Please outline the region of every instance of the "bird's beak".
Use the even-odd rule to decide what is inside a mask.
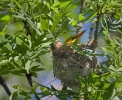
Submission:
[[[80,37],[87,31],[85,30],[77,34],[77,37]]]

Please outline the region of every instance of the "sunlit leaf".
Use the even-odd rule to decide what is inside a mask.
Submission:
[[[10,15],[6,15],[1,18],[0,19],[2,21],[10,21]]]
[[[51,7],[54,11],[57,11],[59,6],[60,6],[60,2],[58,1],[54,3]]]
[[[72,26],[73,26],[77,25],[76,21],[73,19],[71,21]]]
[[[25,65],[25,68],[27,71],[28,74],[30,71],[31,66],[30,66],[32,62],[31,60],[28,60]]]
[[[78,17],[79,21],[83,21],[84,20],[84,16],[81,14],[80,13]]]
[[[48,30],[49,28],[49,22],[48,21],[43,19],[40,17],[40,21],[41,25],[40,28],[44,30]]]

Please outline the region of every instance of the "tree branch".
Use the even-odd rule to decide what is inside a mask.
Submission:
[[[33,87],[32,78],[32,73],[26,73],[26,77],[28,81],[28,84],[32,87]],[[36,99],[39,100],[41,100],[39,96],[38,96],[36,92],[34,94]]]
[[[79,14],[82,13],[82,10],[85,6],[85,0],[82,0],[81,3],[80,11]],[[80,29],[82,28],[82,23],[80,23],[79,19],[78,22],[78,27],[76,33],[76,35],[79,31],[80,33]]]
[[[93,21],[90,27],[89,37],[89,41],[93,40],[92,39],[93,32],[94,28],[94,24],[95,24]]]
[[[79,14],[80,13],[82,13],[82,10],[85,6],[85,2],[86,4],[85,0],[82,0],[80,10]]]
[[[94,39],[95,40],[99,39],[98,38],[98,34],[99,26],[99,22],[101,13],[99,12],[98,11],[97,18],[95,30]]]
[[[11,92],[5,82],[5,81],[1,75],[0,77],[0,83],[3,87],[8,95],[9,97],[11,94]]]

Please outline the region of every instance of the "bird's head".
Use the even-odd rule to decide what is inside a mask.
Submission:
[[[68,45],[72,44],[85,33],[86,30],[83,31],[77,34],[72,36],[67,39],[66,40],[64,43],[64,45]]]

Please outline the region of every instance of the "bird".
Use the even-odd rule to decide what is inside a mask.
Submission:
[[[72,36],[71,36],[65,40],[64,45],[70,45],[74,43],[78,38],[82,37],[82,36],[85,32],[86,30],[80,32],[79,33]]]
[[[58,38],[55,42],[55,45],[56,49],[63,49],[68,46],[72,45],[78,38],[82,37],[82,36],[85,32],[87,30],[85,30],[80,32],[77,34],[73,35],[66,39],[64,43],[62,44],[63,43],[59,42]]]
[[[85,77],[89,75],[92,67],[93,65],[94,60],[90,59],[87,55],[86,57],[85,55],[80,53],[72,47],[72,44],[79,38],[83,36],[83,34],[87,31],[85,30],[83,31],[82,31],[77,34],[70,37],[66,39],[64,43],[61,43],[61,42],[57,40],[55,41],[53,47],[55,48],[52,48],[52,54],[53,60],[52,58],[53,64],[53,69],[54,77],[55,77],[61,80],[62,84],[63,84],[63,88],[62,89],[64,90],[68,88],[66,87],[69,87],[73,89],[77,87],[79,89],[81,85],[81,83],[80,85],[77,79],[76,80],[77,75],[79,75],[85,78]],[[83,48],[81,44],[80,44],[78,45],[77,45],[79,49],[79,51],[82,51],[85,47],[84,45]],[[95,60],[97,61],[96,57]]]

